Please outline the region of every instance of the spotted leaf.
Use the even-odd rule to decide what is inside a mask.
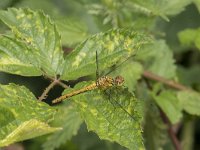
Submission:
[[[61,48],[60,36],[57,31],[56,27],[53,22],[49,18],[49,17],[45,15],[40,11],[36,11],[34,12],[29,9],[18,9],[12,8],[5,11],[0,11],[0,19],[12,30],[13,36],[2,36],[0,40],[0,50],[6,53],[10,57],[18,60],[23,63],[31,65],[39,69],[47,75],[51,76],[55,76],[57,74],[61,74],[62,71],[63,55]],[[20,75],[24,75],[23,73]]]
[[[78,45],[73,51],[73,52],[66,56],[66,58],[63,75],[60,77],[65,80],[74,79],[75,79],[79,77],[88,75],[93,74],[96,72],[96,50],[98,57],[99,71],[103,70],[110,67],[120,61],[124,61],[125,60],[132,55],[136,54],[137,50],[143,45],[149,42],[149,38],[145,35],[137,32],[126,29],[113,29],[115,30],[110,30],[104,33],[99,33],[89,38],[85,41]]]
[[[5,146],[14,142],[20,141],[31,138],[49,133],[58,130],[58,128],[54,128],[49,126],[48,124],[53,118],[55,113],[55,109],[52,108],[46,104],[42,102],[37,101],[33,94],[27,89],[25,87],[16,85],[14,84],[11,84],[7,85],[0,85],[0,120],[0,146]]]
[[[140,149],[140,150],[144,149],[142,135],[141,123],[142,119],[143,112],[142,101],[137,100],[133,94],[129,92],[127,88],[117,87],[113,87],[104,91],[98,89],[74,96],[73,99],[82,117],[85,121],[87,125],[88,130],[93,131],[102,139],[106,139],[107,140],[116,142],[123,146],[124,146],[130,149]],[[83,82],[74,88],[78,88],[86,86],[87,84]]]

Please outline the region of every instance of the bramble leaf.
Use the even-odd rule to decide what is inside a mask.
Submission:
[[[167,146],[167,145],[172,147],[169,148],[168,149],[172,150],[173,149],[173,145],[168,137],[167,128],[167,126],[163,121],[161,117],[160,112],[158,108],[153,101],[149,100],[148,100],[146,101],[145,102],[146,105],[145,110],[146,110],[145,117],[144,130],[145,146],[150,150],[155,150],[162,149],[162,148]],[[167,148],[166,149],[164,149],[162,150],[167,150]]]
[[[73,107],[75,106],[68,102],[67,100],[64,105],[60,106],[58,106],[58,111],[55,116],[55,118],[52,125],[62,127],[62,130],[56,132],[51,135],[49,135],[46,142],[44,142],[43,147],[44,150],[53,150],[57,148],[72,138],[72,136],[76,135],[79,128],[82,122],[83,122],[80,116],[77,112],[76,108]]]
[[[0,146],[5,146],[10,144],[14,142],[20,141],[38,136],[46,134],[52,132],[56,131],[60,128],[54,128],[49,126],[47,123],[53,119],[55,112],[55,110],[46,104],[41,102],[37,101],[33,94],[27,89],[25,87],[16,85],[14,84],[10,84],[8,85],[0,85],[0,104],[1,102],[0,111]]]
[[[80,42],[81,42],[87,38],[87,36],[89,36],[88,30],[86,24],[80,20],[65,18],[63,18],[58,20],[57,19],[56,23],[61,34],[61,37],[62,45],[71,46],[72,46]]]
[[[184,110],[188,113],[194,115],[198,115],[199,117],[200,113],[200,94],[195,92],[187,91],[179,91],[177,95],[179,102]]]
[[[180,104],[178,99],[175,94],[171,91],[165,91],[161,93],[158,96],[154,94],[153,95],[154,99],[159,106],[164,112],[171,122],[172,124],[177,123],[181,119],[183,115],[182,114],[182,109],[181,104]]]
[[[27,76],[40,76],[42,73],[39,69],[30,64],[28,64],[24,63],[17,59],[9,56],[6,54],[2,52],[0,52],[0,71],[6,72],[8,73],[20,75]]]
[[[97,34],[89,38],[85,41],[77,46],[73,52],[66,56],[65,66],[63,74],[61,78],[65,80],[75,79],[79,77],[88,75],[93,74],[96,72],[96,50],[98,57],[99,71],[101,71],[105,69],[110,67],[120,61],[125,60],[129,57],[135,54],[140,47],[150,41],[148,37],[146,35],[126,29],[119,29],[115,30],[109,30],[108,32],[102,33]]]
[[[129,0],[137,4],[144,10],[150,12],[154,15],[156,15],[160,16],[166,20],[168,20],[167,15],[175,15],[179,13],[184,10],[184,7],[191,3],[191,0],[153,0],[149,1],[141,0]]]
[[[135,58],[143,62],[145,70],[148,70],[158,75],[162,76],[166,78],[172,78],[176,76],[176,70],[175,61],[173,58],[173,54],[172,52],[167,45],[164,40],[160,40],[156,41],[152,44],[147,45],[140,51],[138,53]]]
[[[106,139],[110,141],[114,141],[130,149],[144,149],[143,145],[141,123],[142,117],[142,106],[139,100],[136,99],[132,94],[128,92],[128,89],[120,87],[112,88],[105,91],[97,90],[90,91],[73,97],[73,98],[82,117],[85,121],[87,125],[88,130],[93,131],[102,139]],[[79,86],[87,85],[85,83],[81,83]]]
[[[49,76],[54,76],[58,74],[61,74],[62,70],[63,57],[63,53],[61,49],[60,36],[57,31],[56,26],[51,21],[48,16],[44,15],[41,11],[34,12],[29,9],[16,9],[12,8],[5,11],[0,11],[0,18],[12,31],[15,37],[2,36],[0,42],[0,50],[6,53],[10,57],[18,60],[23,63],[29,64],[39,69]]]
[[[186,29],[178,33],[178,36],[180,41],[183,45],[190,46],[194,44],[200,51],[200,28],[196,28],[198,29]]]
[[[31,120],[21,122],[17,120],[15,121],[13,121],[0,129],[0,147],[2,146],[6,146],[13,143],[24,140],[29,139],[46,134],[48,134],[52,132],[54,132],[60,129],[61,128],[56,128],[50,127],[47,123],[39,121],[40,120],[33,119],[29,119]]]

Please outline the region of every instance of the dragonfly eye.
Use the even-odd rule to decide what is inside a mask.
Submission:
[[[120,86],[122,86],[124,82],[124,78],[121,76],[116,76],[114,82],[115,80],[115,85]]]

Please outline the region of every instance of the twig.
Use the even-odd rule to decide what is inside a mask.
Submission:
[[[160,109],[160,114],[162,118],[164,123],[168,125],[168,133],[172,141],[172,143],[173,143],[176,150],[181,150],[181,146],[179,141],[176,136],[176,133],[175,133],[169,120],[163,111]]]
[[[150,79],[161,82],[162,83],[176,89],[181,90],[191,90],[191,89],[183,85],[172,80],[169,80],[162,77],[154,74],[148,71],[144,71],[143,74],[144,77]]]
[[[52,82],[51,83],[47,88],[46,88],[42,94],[38,99],[40,101],[44,100],[47,96],[47,95],[52,88],[57,84],[57,79],[56,79]]]
[[[64,88],[66,89],[70,87],[69,86],[59,80],[57,84],[58,84]]]
[[[44,100],[47,96],[47,95],[52,88],[56,85],[58,84],[59,85],[66,89],[70,87],[68,86],[62,82],[56,77],[54,78],[46,76],[43,77],[50,79],[52,81],[50,85],[46,88],[42,94],[38,99],[40,101]]]
[[[57,79],[57,84],[61,86],[65,89],[69,88],[70,87],[61,81],[62,80]],[[45,77],[49,79],[53,82],[55,79],[51,77],[47,77],[47,76]]]

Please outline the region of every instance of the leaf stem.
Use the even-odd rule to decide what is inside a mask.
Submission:
[[[154,74],[148,71],[144,71],[143,73],[143,77],[157,81],[162,83],[166,85],[175,89],[182,90],[191,90],[191,89],[179,83],[172,80],[169,80],[162,77]]]

